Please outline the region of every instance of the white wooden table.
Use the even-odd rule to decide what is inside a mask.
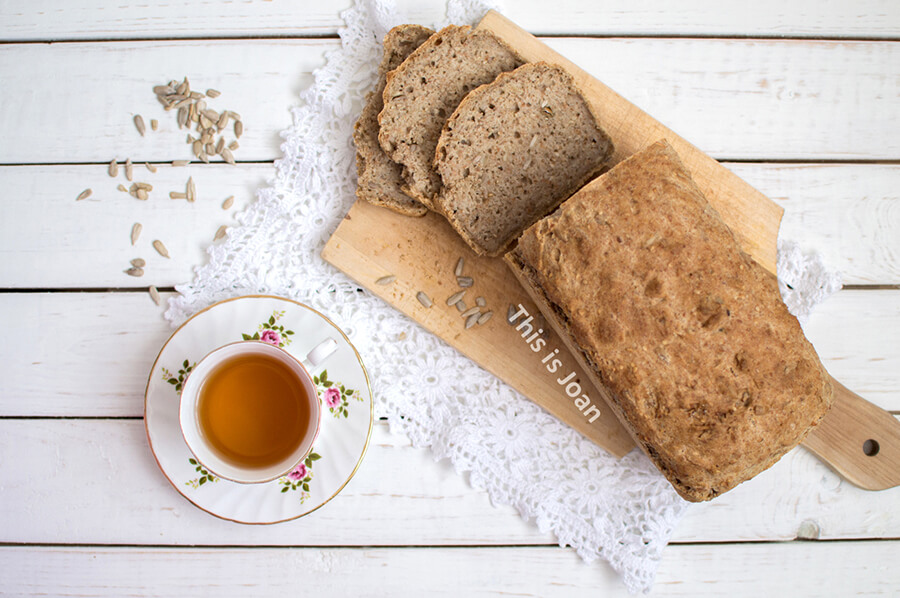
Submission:
[[[308,518],[273,526],[243,526],[216,519],[193,507],[167,484],[148,449],[141,419],[143,390],[150,365],[170,330],[145,290],[152,283],[171,294],[173,285],[190,279],[215,231],[251,200],[279,155],[279,131],[289,124],[289,109],[327,51],[337,48],[338,13],[350,3],[309,0],[171,2],[167,0],[0,0],[0,335],[0,593],[15,595],[378,595],[405,596],[439,595],[627,595],[617,576],[604,563],[588,565],[506,507],[495,507],[454,471],[377,423],[364,466],[337,499]],[[820,1],[622,0],[560,2],[548,13],[546,0],[525,0],[508,7],[506,14],[732,169],[785,207],[784,235],[820,252],[844,273],[846,287],[815,313],[806,330],[832,374],[852,389],[896,414],[900,412],[900,6],[895,0]],[[871,494],[843,482],[801,448],[767,472],[718,499],[690,510],[663,556],[654,595],[714,596],[894,594],[900,590],[900,489]],[[235,167],[195,164],[179,170],[163,164],[189,155],[169,113],[163,113],[151,94],[151,86],[187,75],[198,89],[216,88],[224,93],[218,104],[241,113],[247,127]],[[113,157],[160,164],[158,174],[140,173],[159,190],[179,189],[193,175],[202,198],[197,203],[169,200],[162,191],[143,203],[116,191],[104,165]],[[133,113],[160,119],[162,131],[141,139],[131,121]],[[405,0],[413,19],[431,24],[441,9]],[[137,280],[122,273],[131,257],[147,259],[147,276]],[[164,238],[173,259],[163,260],[148,247],[150,238]],[[127,237],[133,221],[144,223],[143,240],[133,249]],[[219,204],[235,194],[236,209],[225,213]],[[86,186],[95,189],[89,201],[73,201]]]

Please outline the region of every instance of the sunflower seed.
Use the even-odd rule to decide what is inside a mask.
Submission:
[[[481,325],[485,324],[492,317],[493,313],[492,311],[487,311],[480,316],[477,321],[478,324]]]
[[[144,259],[140,258],[135,258],[130,261],[131,265],[135,267],[142,268],[146,265],[146,261]]]
[[[231,150],[234,151],[238,149],[239,148],[239,144],[237,140],[234,140],[229,143],[227,147]]]
[[[455,305],[458,311],[462,312],[466,311],[467,307],[467,306],[465,302],[466,301],[460,300]]]
[[[396,275],[387,275],[382,277],[381,277],[374,282],[378,285],[388,285],[396,280]]]
[[[463,288],[467,288],[473,286],[474,282],[473,278],[464,276],[458,276],[457,279],[458,285]]]
[[[205,115],[201,113],[199,117],[199,124],[205,129],[211,128],[214,122],[209,120]]]
[[[233,155],[231,151],[226,148],[222,148],[221,154],[224,160],[231,165],[235,165],[235,160]]]
[[[91,196],[92,192],[92,189],[88,188],[84,190],[77,196],[76,201],[80,201],[85,199]]]
[[[482,297],[480,296],[476,298],[476,304],[480,307],[485,307],[486,305],[486,300]]]
[[[148,195],[147,190],[146,190],[142,188],[137,188],[135,192],[135,196],[140,200],[147,200],[149,196]]]
[[[114,158],[109,164],[108,171],[109,176],[115,178],[118,174],[118,166],[117,162]]]
[[[188,165],[189,165],[190,161],[188,160],[175,160],[173,161],[172,162],[172,166],[175,167],[184,167]]]
[[[475,313],[468,317],[465,324],[465,329],[468,329],[476,325],[479,319],[479,314]]]
[[[196,104],[191,104],[189,108],[188,120],[193,123],[197,123],[199,119],[198,117]]]
[[[169,95],[174,93],[175,89],[168,85],[159,85],[154,87],[153,86],[153,91],[156,95],[161,96]]]
[[[137,182],[133,185],[138,189],[143,189],[149,192],[153,190],[153,186],[150,184],[142,182]]]
[[[231,208],[234,202],[234,196],[230,196],[224,200],[222,206],[222,210],[227,210]]]
[[[129,157],[125,163],[125,176],[128,181],[133,181],[133,166]]]
[[[215,147],[215,153],[219,154],[223,153],[222,152],[225,148],[225,139],[224,137],[220,137]]]
[[[131,243],[133,247],[138,239],[141,233],[142,229],[142,225],[139,223],[134,223],[131,232]]]
[[[507,316],[507,322],[511,325],[514,323],[516,314],[519,312],[514,304],[510,304],[508,309]]]
[[[146,128],[144,121],[141,115],[137,114],[133,119],[136,127],[141,136],[145,136]]]
[[[531,148],[535,145],[538,140],[538,136],[536,135],[535,134],[530,142],[529,147],[530,148]]]
[[[225,225],[221,225],[217,230],[214,236],[213,243],[225,237],[228,227]]]
[[[130,268],[123,271],[130,276],[139,277],[143,276],[144,272],[143,268],[135,267]]]
[[[532,163],[532,158],[529,156],[523,166],[523,170],[525,170],[529,169]]]
[[[189,178],[186,185],[186,198],[188,202],[194,202],[196,198],[196,186],[191,176]]]
[[[204,116],[210,121],[214,123],[217,122],[220,116],[219,113],[212,109],[202,110],[201,114]]]
[[[118,190],[124,192],[128,192],[128,190],[124,185],[120,184],[117,187]]]
[[[206,90],[206,95],[211,98],[215,98],[221,95],[221,94],[218,90],[210,88]]]
[[[204,97],[204,94],[200,92],[196,91],[191,91],[189,95],[190,98],[195,99],[200,99]]]
[[[169,258],[170,256],[168,251],[164,244],[159,240],[154,240],[152,244],[154,248],[162,257]]]
[[[216,153],[216,148],[214,144],[210,142],[211,143],[207,143],[204,147],[204,152],[209,156],[215,156],[217,152]]]
[[[156,305],[160,305],[161,300],[158,289],[154,286],[151,285],[148,289],[149,295]]]
[[[200,140],[195,140],[192,144],[192,150],[195,156],[199,157],[203,150],[203,146],[204,142]]]
[[[234,125],[234,131],[236,138],[241,138],[243,131],[243,125],[241,121],[237,116],[236,121]],[[232,115],[235,113],[231,113]]]
[[[462,311],[461,317],[465,318],[469,317],[474,314],[480,313],[480,308],[477,306],[475,306],[463,312]]]
[[[447,299],[447,305],[452,306],[456,304],[461,301],[466,292],[466,290],[456,292]]]
[[[416,296],[417,299],[424,307],[429,308],[434,304],[425,292],[419,291]]]
[[[217,130],[221,132],[227,125],[229,118],[228,113],[226,112],[220,115],[220,117],[216,123]]]
[[[205,151],[201,151],[198,157],[202,161],[207,164],[209,164],[209,159]]]
[[[190,90],[189,87],[189,83],[186,76],[182,83],[176,88],[176,92],[181,95],[185,94],[187,92],[188,94]]]
[[[151,130],[156,131],[158,130],[158,120],[156,119],[151,119],[150,122]]]
[[[145,162],[145,166],[149,172],[150,171],[152,173],[156,173],[157,171],[157,167],[147,162]]]
[[[227,110],[228,113],[233,120],[240,121],[242,120],[240,114],[230,110]]]
[[[169,195],[171,199],[185,199],[187,198],[187,194],[185,193],[173,191],[168,194]]]
[[[455,276],[460,277],[458,276],[462,276],[465,261],[463,257],[460,257],[457,262],[455,269]]]
[[[195,139],[189,132],[186,137],[186,143],[192,145],[195,140]]]
[[[179,128],[182,128],[187,125],[189,114],[189,109],[183,106],[178,109],[177,116],[177,123]]]

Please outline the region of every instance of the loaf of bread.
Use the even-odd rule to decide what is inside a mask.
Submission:
[[[797,322],[781,301],[775,278],[742,251],[732,233],[703,196],[673,150],[663,141],[629,158],[579,191],[553,213],[526,230],[506,259],[513,271],[558,330],[634,439],[684,498],[693,501],[709,500],[768,468],[801,440],[829,409],[833,393],[829,378]]]
[[[405,181],[404,192],[432,208],[434,198],[441,186],[440,178],[433,168],[436,145],[444,124],[467,93],[479,86],[494,80],[502,72],[512,70],[522,64],[522,60],[492,33],[484,31],[474,31],[469,27],[449,26],[434,34],[395,69],[388,74],[383,96],[384,107],[379,115],[379,142],[392,160],[402,166]]]
[[[477,254],[499,256],[523,230],[547,214],[602,170],[613,151],[613,145],[568,73],[559,67],[539,62],[524,65],[513,71],[501,74],[492,82],[475,89],[465,97],[445,124],[437,145],[435,167],[444,184],[436,200],[437,208]]]
[[[374,90],[367,95],[365,105],[355,126],[353,138],[357,149],[357,167],[358,181],[356,194],[359,198],[409,216],[423,216],[428,210],[422,203],[406,195],[401,188],[404,184],[401,167],[387,156],[378,142],[379,125],[377,117],[383,107],[383,93],[387,74],[401,64],[408,56],[435,32],[431,29],[416,25],[399,25],[388,32],[383,40],[384,54],[378,70],[379,76]]]

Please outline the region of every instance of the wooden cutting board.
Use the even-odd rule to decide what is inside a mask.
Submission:
[[[635,446],[575,359],[501,259],[476,256],[441,216],[431,213],[422,218],[409,218],[358,200],[323,249],[323,258],[508,384],[610,452],[621,457]],[[510,21],[491,10],[477,27],[496,33],[528,61],[550,61],[568,70],[598,115],[617,148],[612,162],[617,162],[664,137],[675,148],[704,193],[736,235],[744,250],[774,275],[778,230],[783,210],[733,173]],[[804,445],[855,484],[872,490],[900,485],[900,426],[892,416],[837,384],[836,405]],[[458,308],[446,305],[447,298],[460,290],[454,272],[459,257],[465,258],[464,275],[474,279],[463,300],[472,307],[480,296],[494,315],[486,323],[467,329]],[[522,313],[512,326],[506,321],[509,309]],[[416,297],[422,291],[434,304],[426,308]],[[392,283],[380,285],[375,282],[388,274],[396,277]]]

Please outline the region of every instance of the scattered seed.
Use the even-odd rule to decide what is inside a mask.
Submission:
[[[168,251],[164,244],[159,240],[154,240],[152,244],[154,248],[162,257],[169,258],[170,256]]]
[[[195,156],[199,157],[203,150],[203,144],[202,140],[195,140],[192,144],[192,150]]]
[[[480,316],[477,321],[478,324],[481,325],[485,324],[492,317],[493,313],[492,311],[487,311]]]
[[[532,158],[529,156],[523,166],[523,170],[528,170],[530,167],[532,163]]]
[[[137,188],[135,192],[137,199],[142,200],[147,200],[149,196],[146,189],[141,188]]]
[[[158,289],[154,286],[151,285],[148,289],[149,295],[156,305],[160,305],[161,300]]]
[[[201,151],[198,157],[202,161],[207,164],[209,164],[209,159],[205,151]]]
[[[468,329],[472,327],[477,324],[480,318],[479,314],[475,313],[468,317],[465,324],[465,329]]]
[[[125,163],[125,176],[128,181],[133,181],[133,166],[129,157]]]
[[[235,165],[235,160],[231,151],[226,148],[222,148],[221,154],[224,160],[231,165]]]
[[[224,200],[222,206],[222,210],[226,210],[230,209],[233,205],[234,201],[234,196],[230,196]]]
[[[187,166],[190,162],[189,160],[176,160],[172,161],[172,166],[175,167],[183,167]]]
[[[473,278],[464,276],[458,276],[457,279],[458,285],[463,288],[467,288],[473,286],[474,282]]]
[[[455,305],[458,311],[462,312],[466,311],[467,307],[465,301],[461,300],[455,304]]]
[[[214,241],[215,242],[225,237],[228,227],[225,225],[221,225],[218,229],[214,236],[213,242]]]
[[[191,176],[189,178],[186,185],[186,198],[188,202],[194,202],[196,198],[196,186]]]
[[[145,136],[146,128],[143,118],[140,114],[136,114],[133,119],[136,127],[141,136]]]
[[[158,120],[156,119],[151,119],[150,122],[151,129],[154,131],[158,131]]]
[[[387,275],[381,277],[375,281],[377,285],[388,285],[396,280],[396,275]]]
[[[131,243],[133,247],[138,239],[141,233],[142,229],[142,224],[138,223],[134,223],[131,232]]]
[[[76,201],[80,201],[85,199],[91,196],[92,192],[92,189],[88,188],[84,190],[77,196]]]
[[[171,199],[187,199],[187,194],[185,193],[173,191],[169,193],[169,195]]]
[[[416,297],[419,302],[426,308],[432,307],[433,303],[426,293],[419,291]]]
[[[216,124],[216,129],[220,132],[227,126],[229,118],[228,113],[224,112],[219,118]]]
[[[118,174],[118,162],[114,159],[109,163],[108,172],[109,176],[115,178]]]
[[[400,341],[406,340],[407,336],[406,332],[400,332],[397,336],[397,340]]]
[[[189,114],[189,109],[183,106],[178,109],[177,116],[177,123],[179,128],[182,128],[187,125]]]
[[[128,190],[123,184],[119,184],[117,187],[118,190],[124,192],[128,192]]]
[[[210,88],[206,90],[206,95],[211,98],[215,98],[221,95],[221,94],[218,90]]]
[[[480,313],[480,309],[477,305],[463,312],[462,313],[461,317],[465,318],[469,317],[474,314]]]
[[[464,290],[456,292],[447,299],[447,305],[452,306],[458,303],[462,299],[466,292],[465,288]]]
[[[238,121],[242,121],[241,115],[231,110],[227,110],[228,114],[230,115],[231,119]]]
[[[486,305],[486,300],[482,297],[480,296],[476,298],[476,304],[480,307],[485,307]]]
[[[140,277],[144,275],[144,269],[137,267],[132,267],[123,271],[130,276],[136,277]]]
[[[175,91],[173,87],[166,85],[158,85],[153,88],[154,93],[159,96],[164,96],[172,94]]]
[[[536,143],[538,139],[538,135],[534,135],[531,141],[530,140],[529,148],[532,148]]]
[[[224,137],[220,137],[215,147],[215,153],[220,154],[222,153],[225,148],[225,139]]]
[[[135,258],[130,261],[131,265],[135,267],[142,268],[146,265],[146,261],[144,259],[140,258]]]
[[[234,126],[234,132],[235,136],[239,139],[242,135],[243,131],[243,125],[240,119],[236,117],[236,120]],[[233,115],[235,113],[230,113]]]
[[[189,95],[190,98],[195,99],[200,99],[204,97],[204,94],[200,92],[196,91],[191,91]]]
[[[181,95],[185,94],[190,92],[189,83],[188,79],[185,77],[182,83],[176,88],[176,92]]]
[[[457,262],[455,269],[455,276],[459,277],[462,276],[465,261],[463,257],[460,257]]]
[[[227,146],[229,150],[235,151],[239,148],[239,144],[237,140],[233,140]]]
[[[518,311],[514,304],[510,304],[508,309],[507,316],[507,321],[511,326],[514,322],[515,315]]]
[[[147,162],[145,162],[145,166],[149,172],[150,171],[152,173],[156,173],[157,171],[157,167]]]
[[[204,152],[209,156],[215,156],[217,152],[216,150],[216,146],[212,143],[207,143],[204,148]]]
[[[153,186],[151,184],[142,182],[137,182],[133,185],[138,189],[143,189],[149,192],[153,190]]]

